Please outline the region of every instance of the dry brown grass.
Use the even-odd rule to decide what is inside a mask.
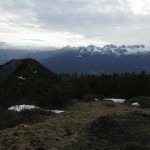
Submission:
[[[65,112],[61,114],[57,114],[50,116],[42,122],[37,123],[33,124],[21,124],[13,128],[10,128],[3,130],[0,131],[0,150],[33,150],[56,150],[61,149],[68,145],[76,143],[80,138],[86,131],[86,129],[89,125],[91,123],[98,118],[102,116],[109,115],[115,115],[124,114],[130,112],[140,111],[141,112],[150,113],[150,111],[148,110],[143,110],[138,108],[130,107],[127,106],[122,104],[115,104],[115,105],[110,102],[106,102],[100,101],[102,102],[81,102],[75,103],[72,107],[68,107],[65,111]]]

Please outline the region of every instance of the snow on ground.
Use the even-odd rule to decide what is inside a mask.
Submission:
[[[18,79],[25,80],[27,79],[25,78],[24,78],[21,76],[19,76]]]
[[[138,102],[134,102],[133,104],[132,102],[132,106],[140,106]]]
[[[105,98],[104,100],[112,101],[116,103],[123,103],[127,100],[125,99],[121,99],[109,98]]]
[[[50,111],[57,114],[64,112],[64,110],[46,110],[42,109],[39,107],[37,107],[33,105],[18,105],[10,107],[9,106],[8,110],[16,111],[19,112],[25,110],[37,109],[41,109],[43,111]]]
[[[33,105],[17,105],[15,106],[9,107],[8,110],[18,111],[19,113],[19,111],[28,110],[34,109],[38,109],[40,108]]]
[[[63,113],[65,111],[63,110],[51,110],[51,112],[59,114],[59,113]]]
[[[95,97],[94,101],[98,101],[97,97],[96,99]]]

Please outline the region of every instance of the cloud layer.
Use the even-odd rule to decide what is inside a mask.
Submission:
[[[150,1],[148,0],[81,0],[16,0],[6,0],[4,1],[0,1],[0,41],[2,41],[13,44],[20,45],[46,46],[49,45],[62,47],[60,46],[71,45],[76,46],[83,45],[94,44],[99,46],[107,43],[122,44],[149,43],[150,35]]]

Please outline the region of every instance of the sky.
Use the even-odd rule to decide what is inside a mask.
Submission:
[[[101,46],[112,43],[117,45],[128,44],[126,45],[135,44],[150,44],[150,0],[0,0],[0,45],[5,45],[28,46],[49,46],[62,47],[67,45],[74,46],[83,46],[92,45]]]

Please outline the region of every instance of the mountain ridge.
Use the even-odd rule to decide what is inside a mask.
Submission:
[[[74,73],[76,72],[80,74],[83,73],[94,73],[99,74],[104,72],[105,73],[110,73],[110,74],[115,72],[117,73],[130,72],[136,71],[137,73],[143,71],[150,72],[150,49],[149,47],[142,44],[136,45],[125,45],[117,46],[113,44],[109,44],[102,47],[98,47],[93,45],[76,47],[67,46],[60,49],[58,49],[50,51],[37,51],[39,52],[31,51],[30,52],[23,55],[21,52],[21,57],[17,57],[16,52],[11,58],[24,58],[22,59],[30,58],[38,60],[41,63],[50,70],[52,69],[54,72],[59,73]],[[0,58],[1,63],[6,55],[4,55],[3,59]],[[9,53],[10,51],[11,50],[7,51],[4,51]],[[10,59],[10,57],[6,58]]]
[[[126,54],[117,55],[111,52],[110,50],[109,54],[107,53],[98,53],[96,52],[92,53],[87,51],[86,49],[81,48],[78,50],[68,50],[45,59],[39,61],[43,64],[43,65],[50,69],[51,69],[55,72],[60,73],[76,73],[76,72],[80,74],[85,73],[89,73],[94,72],[97,74],[99,74],[103,72],[110,74],[115,73],[132,72],[136,72],[138,73],[142,71],[146,71],[149,72],[150,70],[150,57],[149,52],[140,54],[142,53],[130,54],[126,55]]]
[[[142,53],[150,52],[150,48],[142,44],[138,45],[125,45],[117,46],[113,44],[110,44],[106,45],[102,47],[98,47],[94,45],[90,45],[86,47],[84,46],[75,47],[67,46],[63,48],[60,49],[63,50],[67,50],[65,51],[72,50],[80,51],[81,54],[87,53],[91,53],[91,55],[96,54],[105,54],[112,55],[110,54],[119,55],[123,54],[126,55]]]

